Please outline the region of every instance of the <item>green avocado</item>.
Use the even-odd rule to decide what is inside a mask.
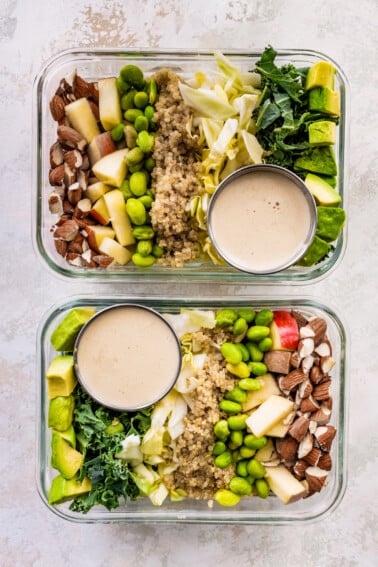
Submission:
[[[59,396],[50,400],[48,415],[48,426],[53,428],[59,431],[64,431],[68,429],[72,423],[73,414],[74,408],[74,398],[71,396]]]
[[[337,177],[335,176],[331,176],[319,175],[320,178],[331,186],[331,187],[336,188],[337,184]]]
[[[58,325],[53,332],[50,339],[53,346],[56,351],[68,352],[72,352],[73,350],[76,337],[82,327],[95,313],[95,309],[87,307],[72,309]]]
[[[73,498],[73,497],[89,492],[91,489],[91,482],[89,478],[85,477],[82,482],[79,482],[77,478],[73,478],[69,480],[65,479],[62,475],[59,475],[53,479],[50,490],[49,495],[49,504],[57,504]]]
[[[305,179],[305,183],[310,190],[315,199],[315,200],[318,205],[329,206],[334,206],[340,204],[341,200],[340,194],[330,185],[320,177],[312,173],[308,173]]]
[[[309,70],[306,78],[306,82],[305,89],[308,90],[312,89],[316,87],[326,87],[332,90],[334,87],[334,79],[336,70],[334,66],[329,62],[323,61],[319,61],[312,66]]]
[[[53,429],[53,433],[55,433],[59,435],[64,439],[75,449],[76,447],[76,434],[73,425],[69,426],[66,431],[59,431],[55,429]]]
[[[315,147],[303,154],[295,160],[294,167],[295,171],[304,170],[329,176],[333,176],[337,174],[337,166],[334,151],[331,146],[326,146],[322,147]]]
[[[48,394],[50,400],[59,396],[69,396],[75,387],[77,382],[74,372],[74,363],[72,355],[59,355],[53,359],[46,373],[46,377],[48,385]]]
[[[328,242],[332,242],[337,239],[345,223],[346,217],[345,210],[339,207],[328,207],[320,206],[317,207],[318,217],[316,235]]]
[[[308,128],[309,136],[309,140],[310,146],[321,146],[332,145],[336,143],[336,126],[335,122],[329,121],[317,121],[310,124]]]
[[[69,479],[73,478],[83,464],[84,456],[80,453],[71,447],[69,443],[58,433],[53,432],[52,437],[52,445],[51,466],[59,471],[65,479]]]
[[[334,116],[340,116],[340,106],[339,93],[330,89],[326,87],[317,87],[309,91],[309,110],[322,113],[327,114]]]
[[[314,265],[321,261],[329,252],[331,248],[330,244],[322,239],[315,235],[315,236],[311,244],[297,264],[301,266],[306,266],[306,267]]]

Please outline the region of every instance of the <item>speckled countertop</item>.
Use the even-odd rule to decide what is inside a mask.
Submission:
[[[1,146],[1,229],[2,235],[0,285],[2,299],[0,357],[0,567],[68,567],[109,567],[140,565],[148,567],[236,566],[318,566],[371,567],[378,564],[377,519],[377,419],[378,255],[377,97],[378,5],[376,0],[301,0],[211,0],[203,1],[155,0],[39,1],[1,0],[0,9],[1,86],[0,90]],[[342,503],[334,513],[322,521],[301,527],[181,525],[177,526],[137,525],[75,525],[55,517],[41,502],[35,484],[35,335],[40,318],[53,303],[84,290],[83,284],[57,279],[35,257],[31,243],[31,174],[33,150],[31,137],[32,81],[44,62],[57,51],[73,47],[228,48],[262,48],[269,42],[276,48],[304,48],[322,51],[336,60],[349,77],[352,95],[349,183],[349,240],[346,255],[336,271],[316,285],[281,289],[281,293],[297,296],[312,295],[338,310],[350,329],[349,356],[350,389],[348,487]],[[255,290],[240,286],[235,289],[222,288],[221,292],[245,295]],[[211,296],[221,291],[214,286],[205,285],[200,294]],[[114,287],[87,285],[86,291],[115,291]],[[198,286],[185,287],[186,293],[199,294]],[[173,284],[169,293],[182,294],[182,288]],[[154,293],[166,293],[166,286],[154,286]],[[134,287],[135,293],[147,292],[142,285]]]

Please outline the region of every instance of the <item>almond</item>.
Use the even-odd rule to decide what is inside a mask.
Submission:
[[[96,254],[92,249],[88,248],[81,256],[84,261],[86,267],[88,267],[93,268],[98,266],[94,260],[94,256],[95,258]]]
[[[308,465],[313,466],[317,466],[317,465],[322,454],[321,450],[315,447],[313,447],[311,451],[304,458],[304,460]]]
[[[296,351],[294,351],[291,355],[290,361],[290,365],[294,368],[299,368],[301,361],[301,359],[298,352]]]
[[[305,472],[308,467],[308,465],[303,459],[299,459],[295,464],[293,468],[293,473],[295,477],[299,480],[305,478]]]
[[[50,148],[50,165],[52,169],[53,169],[62,164],[63,162],[63,152],[59,142],[55,142]]]
[[[87,154],[84,154],[83,157],[83,163],[81,167],[81,170],[89,170],[91,166],[90,167],[90,163],[89,158]],[[97,182],[99,180],[95,177],[90,178],[92,179],[91,182],[88,178],[88,184]],[[88,172],[88,176],[89,178],[89,174]]]
[[[312,338],[315,336],[315,332],[314,331],[310,326],[306,325],[306,326],[300,328],[299,335],[300,338],[303,339],[308,338]]]
[[[333,398],[330,396],[329,398],[321,402],[323,403],[321,404],[323,408],[328,408],[326,409],[332,410],[333,404]]]
[[[313,447],[314,443],[313,436],[309,433],[307,433],[304,438],[300,443],[298,449],[298,458],[302,460],[305,456],[309,454]]]
[[[75,238],[78,233],[79,228],[76,222],[72,220],[68,220],[56,228],[54,235],[57,238],[67,241],[71,241]]]
[[[328,342],[323,342],[321,343],[315,347],[315,353],[319,355],[321,357],[330,356],[331,354],[331,350],[330,346]]]
[[[82,196],[82,190],[78,182],[75,182],[68,187],[67,194],[67,198],[69,202],[73,205],[76,205],[80,200]]]
[[[71,148],[82,150],[86,147],[87,143],[86,139],[78,132],[72,128],[64,125],[58,127],[58,141]]]
[[[320,365],[321,369],[324,374],[328,374],[335,364],[335,362],[332,358],[331,356],[325,356],[320,358]]]
[[[91,108],[93,115],[94,115],[96,120],[99,121],[100,117],[99,112],[99,107],[94,101],[90,100],[89,99],[89,104]]]
[[[64,156],[64,160],[65,162],[71,170],[79,169],[82,166],[83,160],[82,154],[77,150],[75,149],[76,150],[72,150],[65,152]]]
[[[296,441],[301,442],[304,438],[307,433],[309,425],[309,419],[303,416],[299,417],[299,419],[298,417],[290,427],[288,432]]]
[[[318,444],[323,451],[330,451],[333,440],[336,434],[336,428],[331,425],[322,426],[318,427],[314,434]]]
[[[99,102],[99,95],[98,84],[95,82],[91,82],[93,83],[89,83],[90,96],[97,105]]]
[[[323,453],[320,458],[317,466],[322,469],[328,471],[332,469],[332,459],[330,454],[328,453]]]
[[[321,370],[318,366],[313,366],[310,372],[310,378],[313,384],[318,384],[324,377],[324,375]]]
[[[78,254],[82,254],[83,252],[83,244],[84,238],[79,232],[75,237],[68,245],[68,252],[73,252]]]
[[[49,176],[49,182],[52,186],[57,185],[61,185],[63,182],[65,170],[64,172],[64,165],[62,164],[52,169],[50,169]]]
[[[67,215],[72,216],[74,209],[73,205],[67,200],[69,199],[64,199],[63,202],[63,210],[65,215]]]
[[[313,387],[309,379],[307,379],[299,385],[298,391],[300,399],[303,399],[308,397],[312,394]]]
[[[59,239],[55,239],[57,240],[54,240],[55,247],[58,253],[64,258],[67,252],[67,242],[63,240]]]
[[[77,180],[79,184],[83,191],[85,191],[88,187],[88,178],[89,176],[87,171],[80,170],[77,175]]]
[[[326,380],[319,384],[315,387],[312,393],[313,398],[318,401],[324,400],[328,398],[329,396],[329,392],[331,385],[331,381],[330,379],[326,379]]]
[[[303,371],[305,374],[309,374],[314,364],[314,362],[315,358],[311,355],[309,355],[302,359],[301,367]]]
[[[102,268],[108,268],[114,262],[113,258],[110,257],[105,255],[98,255],[93,258],[93,260]]]
[[[315,334],[314,339],[315,346],[316,346],[321,342],[323,341],[325,334],[327,330],[327,325],[324,319],[318,317],[314,319],[309,322],[309,326],[311,327]]]
[[[292,309],[291,314],[296,320],[298,325],[299,330],[301,327],[306,326],[308,323],[307,319],[300,313]]]
[[[320,408],[320,409],[315,412],[311,415],[311,419],[314,421],[319,425],[326,425],[329,421],[331,417],[331,410],[327,408],[323,407]]]
[[[55,121],[59,122],[63,120],[65,116],[65,103],[63,99],[59,96],[58,95],[54,95],[51,100],[50,103],[50,109],[52,116]]]
[[[319,492],[323,487],[327,479],[327,471],[323,470],[318,467],[308,467],[305,472],[305,477],[308,483],[310,493]]]
[[[59,216],[63,214],[63,202],[61,197],[57,192],[53,191],[49,194],[48,200],[48,204],[50,213],[53,214],[58,214]]]
[[[307,338],[299,341],[297,350],[298,350],[299,355],[302,359],[312,354],[314,350],[314,340],[311,338]]]
[[[85,98],[86,98],[90,95],[91,91],[89,84],[77,74],[75,74],[73,81],[72,88],[74,96],[75,94],[76,99]]]
[[[284,390],[290,392],[293,390],[301,383],[306,379],[306,375],[300,370],[297,369],[292,371],[284,377],[280,377],[279,382],[279,387]]]
[[[310,396],[302,400],[300,407],[300,409],[303,413],[317,411],[320,407],[320,406],[312,396],[311,394]]]
[[[93,226],[97,224],[95,220],[89,217],[78,218],[76,215],[75,220],[80,228],[86,230],[84,229],[88,226]]]
[[[70,168],[66,162],[64,165],[64,182],[67,187],[71,185],[76,182],[76,170]]]
[[[74,217],[77,218],[83,218],[87,216],[91,210],[92,206],[90,199],[86,198],[82,199],[80,199],[76,205],[74,212]]]
[[[69,252],[68,254],[67,252],[66,260],[72,265],[78,267],[80,267],[84,266],[84,260],[82,259],[80,254]]]
[[[295,459],[298,446],[298,442],[293,438],[289,437],[285,437],[285,438],[276,442],[276,449],[278,453],[282,460],[286,462],[290,462]]]

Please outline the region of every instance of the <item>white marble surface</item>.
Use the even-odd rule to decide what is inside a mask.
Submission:
[[[232,566],[260,566],[283,565],[370,567],[378,564],[377,521],[377,354],[378,212],[376,134],[378,130],[377,97],[378,5],[376,0],[302,0],[220,1],[136,0],[59,1],[1,0],[0,5],[0,43],[1,61],[0,112],[3,141],[0,153],[1,167],[1,228],[2,236],[0,282],[2,304],[0,358],[0,567],[32,566],[39,567],[78,565],[86,567],[143,565],[149,567]],[[263,48],[268,42],[279,48],[293,47],[320,50],[332,57],[344,68],[351,84],[352,98],[349,193],[349,241],[344,260],[330,277],[312,286],[282,289],[282,293],[298,296],[312,295],[336,308],[350,328],[349,358],[350,408],[348,487],[343,502],[331,516],[321,522],[301,527],[263,527],[120,525],[75,525],[56,518],[40,501],[35,484],[35,336],[39,319],[52,303],[83,290],[83,284],[57,279],[36,259],[32,249],[30,219],[32,151],[31,129],[32,81],[42,64],[57,51],[77,46],[115,46],[163,48]],[[220,290],[206,285],[202,292],[212,296]],[[86,291],[104,290],[105,286],[91,285]],[[248,294],[255,290],[239,287],[237,293]],[[164,294],[165,287],[160,285],[154,290]],[[183,289],[174,285],[173,292],[180,293]]]

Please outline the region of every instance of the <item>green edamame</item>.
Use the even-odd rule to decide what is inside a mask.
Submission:
[[[137,133],[133,125],[129,124],[127,124],[124,128],[124,133],[127,147],[131,150],[132,149],[136,147]]]
[[[122,193],[125,200],[126,201],[131,197],[133,197],[133,195],[130,189],[129,182],[126,178],[122,183],[120,189]]]
[[[143,91],[138,91],[134,96],[134,105],[135,107],[143,110],[147,105],[149,101],[147,93]]]
[[[243,442],[243,434],[241,431],[237,430],[232,430],[230,436],[230,443],[232,443],[233,447],[233,449],[236,449],[242,446]]]
[[[240,502],[240,496],[227,489],[220,489],[215,493],[214,498],[219,505],[229,507],[236,505]]]
[[[145,167],[146,170],[150,173],[152,172],[156,164],[155,160],[150,156],[146,158],[144,163]]]
[[[124,137],[124,125],[121,123],[111,129],[110,133],[113,140],[113,141],[117,142],[121,141]]]
[[[140,116],[137,116],[134,122],[134,126],[137,131],[137,132],[146,131],[148,130],[149,123],[147,119],[144,115]]]
[[[248,459],[252,458],[256,451],[245,446],[241,446],[239,451],[240,455],[243,459]]]
[[[133,108],[129,108],[131,109],[126,110],[124,114],[124,118],[129,122],[130,122],[134,123],[137,117],[141,117],[145,118],[142,110]]]
[[[237,314],[240,317],[245,319],[248,324],[252,323],[255,317],[255,312],[253,309],[247,308],[240,308],[242,309],[238,309]]]
[[[241,379],[238,383],[239,388],[243,390],[250,391],[255,391],[260,390],[262,386],[260,381],[258,379],[252,378],[243,378],[245,379]]]
[[[129,64],[121,68],[120,75],[124,81],[133,86],[137,88],[142,88],[144,84],[144,76],[142,70],[138,67],[134,65]]]
[[[256,459],[251,459],[247,464],[247,470],[249,474],[250,475],[254,478],[259,479],[263,478],[266,472],[265,466]]]
[[[263,309],[257,313],[255,319],[255,324],[259,326],[265,326],[269,325],[272,321],[274,316],[273,312],[269,309]]]
[[[224,397],[225,399],[241,403],[245,402],[247,399],[247,395],[245,391],[236,385],[233,389],[227,392],[226,393]]]
[[[247,342],[246,346],[248,350],[250,355],[251,361],[256,362],[260,362],[263,360],[264,354],[258,347],[257,345],[251,342]]]
[[[245,319],[241,317],[240,317],[234,322],[233,329],[233,335],[238,336],[238,335],[242,335],[247,329],[247,323]]]
[[[160,246],[158,244],[154,244],[153,247],[152,251],[153,255],[157,258],[160,258],[163,254],[164,253],[164,249]]]
[[[236,344],[230,342],[226,342],[222,344],[220,349],[222,354],[226,361],[234,365],[236,365],[242,362],[242,353],[240,349],[238,348]]]
[[[249,415],[245,414],[241,414],[239,415],[234,415],[228,418],[227,421],[230,430],[235,431],[241,431],[245,429],[246,429],[246,421]]]
[[[155,140],[154,136],[148,133],[147,128],[144,128],[138,133],[136,142],[138,146],[144,154],[150,153],[152,150],[154,144],[154,140]],[[136,120],[135,124],[136,130],[137,128],[137,122]]]
[[[267,438],[265,436],[257,437],[252,434],[249,434],[244,437],[244,442],[243,440],[244,445],[250,449],[255,449],[257,450],[262,448],[266,446],[267,442]]]
[[[271,338],[269,337],[267,337],[263,339],[258,343],[258,347],[262,352],[266,352],[272,349],[273,342]]]
[[[230,481],[229,485],[229,489],[234,493],[238,495],[243,495],[248,496],[250,495],[252,491],[252,487],[250,483],[244,478],[240,477],[233,477]]]
[[[140,267],[148,267],[154,264],[156,260],[154,256],[151,255],[147,256],[143,256],[139,253],[135,252],[132,256],[132,260],[134,264]]]
[[[249,352],[247,348],[243,343],[239,342],[240,343],[235,343],[235,346],[241,351],[242,355],[242,361],[245,362],[249,361],[250,357]]]
[[[228,425],[227,420],[223,419],[220,419],[214,426],[214,433],[218,440],[225,442],[227,439],[230,434],[230,431]]]
[[[236,468],[237,475],[240,477],[247,477],[248,475],[247,466],[247,462],[246,460],[242,460],[238,462]]]
[[[153,238],[155,234],[155,233],[151,226],[145,225],[141,225],[143,226],[138,226],[134,228],[133,227],[132,233],[134,237],[138,240],[148,240]]]
[[[136,252],[145,257],[151,255],[153,246],[152,245],[152,241],[150,240],[139,240],[137,244]]]
[[[267,373],[267,367],[264,363],[260,362],[249,362],[248,364],[249,370],[250,368],[251,373],[257,376],[261,376]]]
[[[230,309],[226,309],[222,310],[217,313],[215,318],[217,326],[222,328],[231,325],[235,322],[237,318],[237,314],[234,310]]]
[[[144,108],[144,114],[150,123],[153,119],[155,112],[154,106],[148,105]]]
[[[126,111],[130,109],[134,108],[134,97],[136,92],[135,89],[131,89],[127,91],[126,91],[121,98],[121,102],[120,100],[122,110]]]
[[[118,76],[116,79],[116,84],[118,91],[121,94],[119,95],[123,95],[129,90],[130,86],[121,76]]]
[[[152,205],[153,201],[153,198],[149,195],[145,194],[138,198],[143,204],[146,209],[150,209]]]
[[[226,413],[233,414],[235,414],[240,413],[241,409],[241,404],[234,402],[230,400],[222,400],[219,404],[220,409]]]
[[[225,468],[229,466],[232,462],[232,455],[230,451],[226,451],[216,457],[214,461],[215,466],[219,468]]]
[[[128,166],[128,172],[131,174],[139,171],[142,170],[143,166],[143,162],[140,162],[140,163],[133,165]]]
[[[255,325],[249,328],[246,335],[248,340],[256,342],[259,342],[270,334],[270,330],[268,327]]]
[[[129,217],[132,223],[139,226],[144,224],[146,221],[146,210],[142,202],[138,199],[133,198],[129,198],[126,203],[126,210]],[[151,250],[152,252],[152,245]]]
[[[255,486],[257,494],[260,498],[266,498],[269,496],[270,490],[269,486],[265,479],[257,479],[255,482]]]
[[[152,105],[156,102],[158,94],[157,84],[155,80],[156,79],[151,79],[148,84],[148,88],[147,88],[149,100],[149,103]]]
[[[216,441],[213,448],[212,455],[214,456],[218,456],[225,452],[226,450],[226,446],[224,442],[222,441]]]
[[[136,196],[141,196],[145,194],[147,189],[147,177],[144,171],[137,171],[131,175],[129,179],[130,189],[132,193]]]
[[[132,166],[141,163],[144,158],[144,155],[142,151],[137,147],[135,147],[129,151],[126,155],[126,156],[125,160],[128,166]]]
[[[236,376],[240,378],[245,378],[249,377],[251,372],[248,366],[245,362],[242,361],[235,365],[234,365],[230,363],[227,363],[226,367],[227,371]]]

